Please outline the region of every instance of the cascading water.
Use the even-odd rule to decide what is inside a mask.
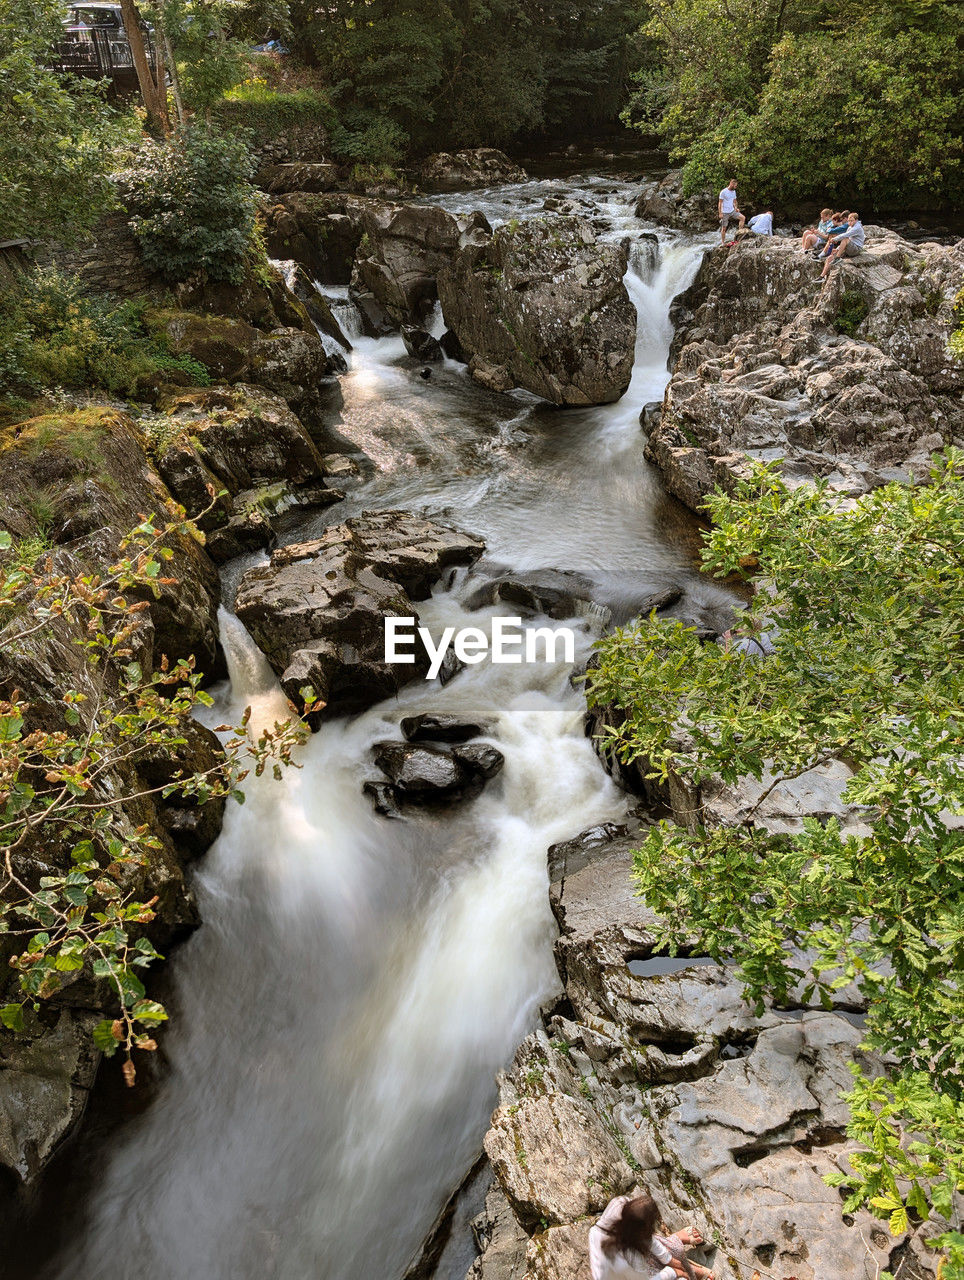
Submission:
[[[582,699],[563,664],[468,666],[446,687],[421,682],[352,721],[326,723],[281,782],[249,778],[246,805],[230,807],[223,832],[196,876],[204,925],[178,953],[174,966],[176,1016],[166,1037],[171,1072],[145,1116],[125,1130],[88,1208],[83,1236],[50,1272],[61,1280],[104,1280],[117,1274],[120,1242],[132,1248],[141,1280],[399,1280],[440,1208],[475,1158],[494,1097],[494,1078],[556,986],[546,868],[547,845],[623,812],[625,801],[604,773],[582,731]],[[556,412],[522,392],[506,397],[484,392],[448,362],[424,382],[396,339],[355,339],[339,428],[372,457],[380,470],[324,518],[329,523],[367,508],[399,506],[441,514],[487,538],[489,556],[512,567],[675,575],[707,594],[690,565],[690,526],[678,521],[643,459],[638,414],[665,386],[670,302],[697,268],[702,246],[664,236],[655,262],[640,257],[626,279],[639,314],[636,368],[628,395],[612,407]],[[400,717],[424,708],[486,719],[506,767],[478,799],[451,812],[387,823],[362,793],[373,742],[397,735]],[[266,663],[236,619],[225,612],[221,628],[231,674],[209,716],[213,726],[251,706],[255,725],[283,715],[285,702]],[[464,575],[418,608],[423,625],[485,625],[496,610],[467,611],[471,582]],[[624,190],[587,183],[580,192],[595,200],[614,237],[639,233]],[[482,197],[488,216],[519,203],[518,188]],[[584,621],[577,624],[582,660],[593,639]]]

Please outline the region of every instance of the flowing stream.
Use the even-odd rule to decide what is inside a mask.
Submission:
[[[86,1210],[83,1232],[50,1272],[61,1280],[102,1280],[125,1273],[118,1257],[134,1260],[140,1280],[400,1280],[442,1205],[474,1161],[495,1096],[494,1079],[557,986],[545,864],[548,845],[625,811],[625,800],[603,772],[582,729],[583,701],[564,664],[493,665],[468,666],[445,687],[423,682],[355,719],[325,724],[281,782],[249,779],[246,804],[230,806],[222,833],[196,875],[203,923],[173,962],[175,1016],[165,1037],[170,1070],[150,1108],[121,1132]],[[628,395],[611,407],[558,411],[521,392],[502,397],[476,387],[460,365],[436,366],[427,381],[396,339],[356,339],[342,387],[341,431],[373,458],[377,468],[346,500],[296,532],[299,540],[364,509],[399,506],[446,518],[485,537],[490,559],[515,569],[576,568],[613,583],[679,581],[711,604],[724,593],[699,579],[692,565],[694,531],[643,459],[639,413],[666,385],[670,300],[693,278],[704,244],[659,229],[657,240],[640,238],[629,185],[588,177],[440,198],[451,209],[481,208],[493,222],[537,213],[547,193],[589,200],[609,239],[635,238],[627,284],[640,316],[635,373]],[[445,813],[391,822],[377,816],[362,791],[376,740],[398,736],[399,718],[422,708],[485,717],[506,764],[478,799]],[[208,719],[214,726],[252,706],[254,723],[281,716],[285,705],[272,673],[237,619],[225,611],[221,630],[231,672]],[[473,578],[463,572],[418,610],[427,625],[485,625],[496,610],[467,611]],[[575,624],[583,660],[595,636],[585,619]]]

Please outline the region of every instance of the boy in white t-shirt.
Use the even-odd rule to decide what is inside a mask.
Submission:
[[[721,226],[721,243],[725,243],[727,227],[731,221],[738,219],[739,225],[738,229],[742,230],[746,221],[745,216],[739,211],[736,192],[737,183],[736,179],[730,179],[727,185],[720,191],[718,201],[718,214]]]

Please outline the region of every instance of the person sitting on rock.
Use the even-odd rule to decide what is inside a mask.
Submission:
[[[773,216],[772,211],[767,211],[756,215],[749,219],[748,226],[750,231],[758,235],[773,236]]]
[[[702,1242],[701,1234],[692,1228],[669,1237],[655,1235],[660,1216],[658,1208],[650,1196],[645,1194],[634,1197],[624,1195],[612,1199],[597,1222],[589,1231],[589,1255],[592,1280],[676,1280],[680,1275],[695,1280],[713,1280],[712,1272],[685,1259],[685,1247]]]
[[[821,274],[821,279],[826,278],[834,262],[840,258],[847,256],[856,256],[863,251],[865,240],[865,232],[857,212],[851,212],[848,217],[848,228],[837,236],[833,242]]]
[[[721,226],[721,244],[725,243],[727,227],[731,221],[738,219],[739,225],[738,229],[742,230],[746,221],[745,216],[739,210],[736,191],[737,183],[736,179],[730,179],[727,185],[720,191],[718,201],[718,214]]]
[[[804,230],[801,240],[801,248],[805,252],[814,250],[826,236],[831,228],[833,211],[826,207],[820,211],[820,218],[816,227],[809,227]]]
[[[826,234],[819,237],[817,246],[814,252],[815,257],[824,257],[828,256],[833,247],[833,242],[835,238],[847,230],[850,211],[842,211],[832,214],[832,223]]]

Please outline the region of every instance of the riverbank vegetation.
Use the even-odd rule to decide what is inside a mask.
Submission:
[[[737,825],[660,823],[635,857],[638,891],[665,920],[664,942],[738,963],[747,997],[762,1012],[765,998],[784,1006],[856,1001],[866,1009],[867,1042],[893,1064],[883,1077],[854,1070],[850,1132],[863,1146],[834,1180],[844,1195],[844,1213],[865,1203],[900,1236],[911,1221],[935,1217],[934,1233],[951,1252],[942,1274],[948,1280],[964,1277],[952,1202],[964,1183],[964,1048],[959,1015],[960,977],[964,967],[964,790],[961,773],[964,664],[960,660],[960,619],[964,614],[964,455],[949,451],[925,486],[887,485],[842,510],[819,487],[790,489],[765,469],[732,498],[719,493],[707,503],[713,523],[703,554],[705,569],[721,576],[737,574],[762,584],[735,635],[772,634],[773,653],[755,657],[733,644],[702,644],[694,631],[650,617],[600,642],[600,667],[589,675],[589,701],[617,707],[624,717],[608,743],[624,761],[639,760],[658,785],[675,776],[696,789],[714,779],[737,791],[753,778]],[[759,810],[781,785],[832,762],[846,770],[846,788],[794,831],[777,821],[770,831]]]
[[[650,0],[650,17],[642,31],[647,50],[623,119],[644,132],[657,132],[673,160],[683,164],[686,190],[719,186],[724,177],[738,174],[746,197],[791,203],[807,199],[852,203],[858,198],[876,205],[959,205],[964,187],[964,103],[960,92],[964,71],[957,5],[936,0],[877,0],[828,6],[816,0],[767,0],[749,9],[734,10],[720,0]]]

